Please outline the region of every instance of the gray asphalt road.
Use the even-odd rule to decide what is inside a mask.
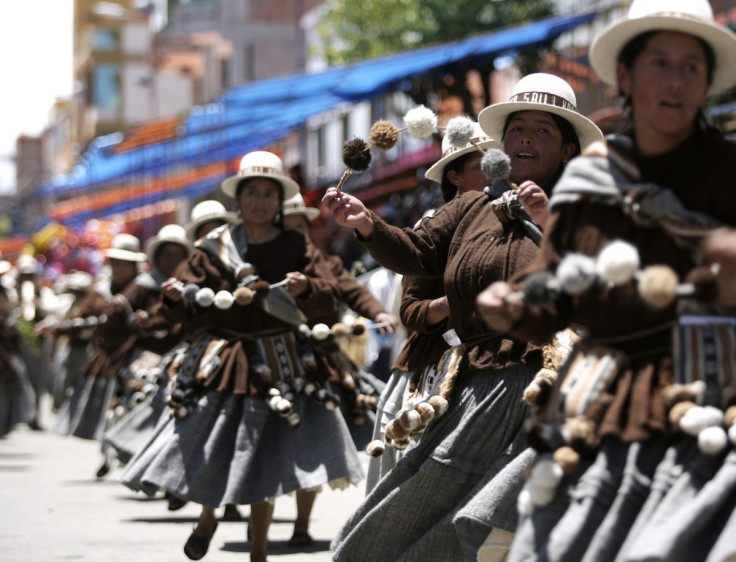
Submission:
[[[187,561],[182,548],[199,513],[198,506],[189,504],[177,512],[169,512],[163,499],[150,499],[130,491],[117,481],[121,469],[114,470],[103,480],[96,480],[95,473],[101,461],[98,443],[60,436],[48,430],[39,433],[20,425],[0,443],[0,561],[12,562],[71,560],[106,561]],[[329,544],[342,523],[362,499],[364,488],[362,484],[343,491],[324,490],[319,496],[313,513],[310,531],[317,542],[314,546],[300,549],[289,548],[286,543],[292,532],[295,515],[294,497],[284,497],[277,500],[270,538],[269,561],[274,562],[321,562],[330,560]],[[248,545],[245,539],[246,522],[221,522],[204,561],[248,561]],[[42,423],[47,429],[53,426],[53,415],[45,408]],[[246,517],[249,509],[244,505],[240,510]]]

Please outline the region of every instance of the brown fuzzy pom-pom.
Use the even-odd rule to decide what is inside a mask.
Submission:
[[[368,443],[365,450],[368,455],[372,457],[376,457],[380,456],[384,453],[385,449],[385,445],[383,441],[377,439]]]
[[[432,405],[425,401],[417,404],[416,409],[420,416],[422,425],[428,425],[435,417],[435,410]]]
[[[541,386],[534,379],[524,390],[523,395],[523,399],[527,404],[532,406],[536,406],[538,402],[538,398],[542,391]]]
[[[669,412],[669,420],[673,427],[679,429],[679,422],[686,413],[692,408],[696,406],[695,402],[686,401],[682,401],[677,403],[673,405]]]
[[[410,444],[410,440],[408,437],[406,438],[397,439],[392,442],[392,446],[396,449],[398,450],[402,450],[406,449],[409,445]]]
[[[351,328],[352,334],[356,336],[359,336],[365,333],[365,326],[361,323],[355,323]]]
[[[568,443],[580,449],[593,448],[598,444],[598,439],[595,433],[595,426],[593,422],[582,417],[577,417],[566,420],[562,429],[563,436]]]
[[[420,413],[413,409],[404,409],[398,412],[396,416],[400,423],[402,427],[406,430],[410,432],[416,430],[421,424],[421,418]]]
[[[387,423],[384,430],[385,435],[391,440],[394,441],[406,438],[408,436],[408,432],[402,427],[398,419],[394,419]]]
[[[449,405],[448,401],[444,398],[438,395],[433,395],[428,398],[427,402],[434,408],[435,412],[435,417],[437,418],[443,415],[448,409]]]
[[[567,446],[557,449],[553,454],[553,459],[562,469],[565,474],[569,476],[575,473],[580,461],[580,455],[572,447]]]
[[[270,285],[267,281],[263,280],[258,280],[253,284],[253,289],[256,295],[262,298],[266,298],[270,292]]]
[[[369,147],[364,140],[357,138],[345,142],[343,146],[343,161],[349,169],[357,171],[364,171],[369,167],[372,157]]]
[[[652,307],[658,309],[666,308],[674,301],[676,294],[679,281],[676,273],[669,267],[665,265],[653,265],[645,268],[638,280],[638,290],[643,300]]]
[[[240,305],[247,305],[251,304],[254,298],[255,293],[251,289],[247,287],[239,287],[233,293],[236,303]]]
[[[670,407],[679,402],[697,402],[698,396],[695,388],[693,385],[683,384],[673,384],[663,389],[663,396],[665,400],[665,404]]]
[[[388,150],[394,147],[398,141],[399,137],[399,129],[392,122],[385,120],[379,120],[371,128],[369,134],[369,139],[372,144],[383,150]]]
[[[726,409],[724,416],[724,424],[726,428],[730,428],[736,421],[736,405],[732,405]]]

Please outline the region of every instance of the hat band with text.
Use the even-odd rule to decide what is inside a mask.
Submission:
[[[549,105],[577,112],[576,106],[563,97],[546,92],[523,92],[513,96],[508,100],[511,102],[516,102],[531,103]]]
[[[245,168],[241,168],[238,173],[239,175],[254,174],[259,174],[259,173],[275,175],[284,176],[283,171],[273,167],[261,166],[250,166]]]

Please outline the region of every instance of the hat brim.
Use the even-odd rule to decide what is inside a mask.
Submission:
[[[455,150],[450,153],[443,156],[428,169],[425,173],[425,178],[441,184],[445,167],[450,163],[460,157],[473,152],[478,152],[478,147],[482,149],[499,148],[503,149],[502,142],[495,140],[498,137],[493,137],[489,139],[477,142],[475,146],[468,146]]]
[[[589,119],[577,112],[564,108],[542,103],[516,101],[512,102],[504,102],[492,105],[482,110],[478,117],[478,122],[485,133],[494,139],[502,139],[504,135],[504,126],[509,115],[521,111],[541,111],[557,115],[568,121],[575,131],[582,151],[592,143],[603,139],[603,135],[599,128]]]
[[[239,218],[233,213],[227,212],[225,213],[214,213],[203,216],[192,222],[185,227],[186,237],[192,242],[196,241],[196,232],[199,227],[204,224],[211,221],[220,220],[224,221],[224,223],[233,224],[238,222]]]
[[[736,83],[736,75],[733,70],[736,66],[736,35],[723,26],[692,19],[663,15],[653,15],[619,21],[613,24],[599,34],[594,40],[589,49],[589,59],[591,66],[601,79],[609,85],[617,86],[616,68],[619,55],[626,44],[640,34],[652,31],[675,31],[698,37],[711,46],[715,57],[715,68],[709,94],[718,94]]]
[[[104,256],[108,259],[114,259],[139,263],[141,262],[145,262],[147,258],[145,253],[115,248],[104,250]]]
[[[193,252],[193,246],[189,240],[182,240],[181,238],[169,237],[155,237],[150,240],[146,247],[146,254],[151,262],[152,262],[157,251],[163,244],[170,243],[178,244],[186,249],[187,253],[187,257]]]
[[[260,172],[251,174],[230,176],[221,182],[221,190],[228,196],[234,199],[235,197],[237,185],[243,180],[253,178],[262,177],[270,179],[279,183],[282,187],[284,192],[283,194],[284,200],[288,199],[300,193],[300,187],[295,181],[288,177],[278,174],[273,174],[266,172]]]
[[[300,208],[292,208],[283,210],[283,216],[298,215],[302,215],[306,217],[309,222],[311,222],[321,215],[320,210],[316,208],[310,207],[304,207]]]

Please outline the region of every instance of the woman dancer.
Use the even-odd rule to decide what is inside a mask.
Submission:
[[[736,191],[727,188],[736,176],[736,148],[708,126],[702,113],[708,95],[720,92],[735,82],[736,35],[715,22],[707,0],[668,1],[634,0],[627,18],[604,30],[591,45],[590,63],[605,82],[619,86],[630,121],[626,134],[613,136],[571,164],[555,189],[550,205],[552,214],[540,255],[531,270],[557,276],[565,290],[551,292],[549,301],[523,306],[506,283],[491,285],[478,299],[480,311],[490,327],[529,340],[540,341],[573,321],[583,325],[587,334],[573,351],[531,433],[541,457],[520,503],[524,513],[509,560],[728,560],[736,554],[733,537],[736,496],[736,456],[724,433],[733,420],[734,381],[728,377],[734,359],[728,343],[734,319],[710,300],[709,269],[700,268],[699,241],[714,227],[736,225]],[[696,353],[711,347],[719,358],[699,365]],[[689,299],[674,285],[689,278],[695,291]],[[571,264],[586,274],[568,277]],[[578,286],[573,278],[589,280]]]
[[[183,400],[175,405],[176,418],[165,424],[131,462],[121,478],[126,485],[153,494],[161,487],[184,499],[203,505],[199,520],[183,549],[190,560],[204,557],[217,527],[214,508],[227,504],[250,504],[251,560],[260,562],[266,559],[268,529],[271,522],[274,497],[326,484],[341,485],[357,482],[363,475],[345,423],[339,413],[300,393],[292,400],[293,414],[300,415],[300,426],[268,406],[277,389],[299,388],[306,371],[298,342],[301,317],[297,304],[308,314],[314,310],[333,310],[337,305],[337,291],[333,281],[305,276],[302,272],[310,267],[305,240],[299,233],[282,230],[282,201],[298,193],[299,186],[283,173],[282,161],[273,153],[258,151],[243,156],[238,174],[222,182],[223,193],[235,199],[243,222],[218,228],[200,240],[190,259],[164,287],[164,302],[171,320],[201,329],[179,367],[172,397],[180,389]],[[239,301],[229,307],[207,306],[201,295],[236,292]],[[272,286],[266,289],[267,295],[256,294],[249,304],[241,299],[253,274]],[[182,296],[193,287],[198,288],[195,303]]]
[[[359,240],[381,264],[402,274],[443,278],[448,302],[451,349],[445,353],[438,367],[439,386],[450,406],[438,420],[431,422],[419,441],[376,486],[346,524],[334,543],[336,560],[357,560],[367,552],[381,560],[416,559],[464,560],[462,548],[451,518],[484,475],[501,469],[520,451],[519,434],[528,411],[521,401],[522,392],[541,365],[541,349],[487,330],[475,311],[475,299],[491,279],[503,279],[529,265],[538,250],[534,237],[539,229],[506,205],[507,198],[492,202],[486,193],[471,191],[454,198],[415,230],[393,228],[367,209],[357,198],[330,188],[323,198],[339,224],[354,228]],[[574,110],[574,93],[564,81],[549,75],[531,75],[517,85],[505,141],[513,170],[517,159],[527,178],[540,186],[550,186],[584,139],[602,138],[596,126]],[[561,93],[568,104],[538,105],[521,94],[528,91],[557,93],[544,99],[552,101]],[[552,115],[561,117],[562,129]],[[442,401],[435,411],[442,412]]]

